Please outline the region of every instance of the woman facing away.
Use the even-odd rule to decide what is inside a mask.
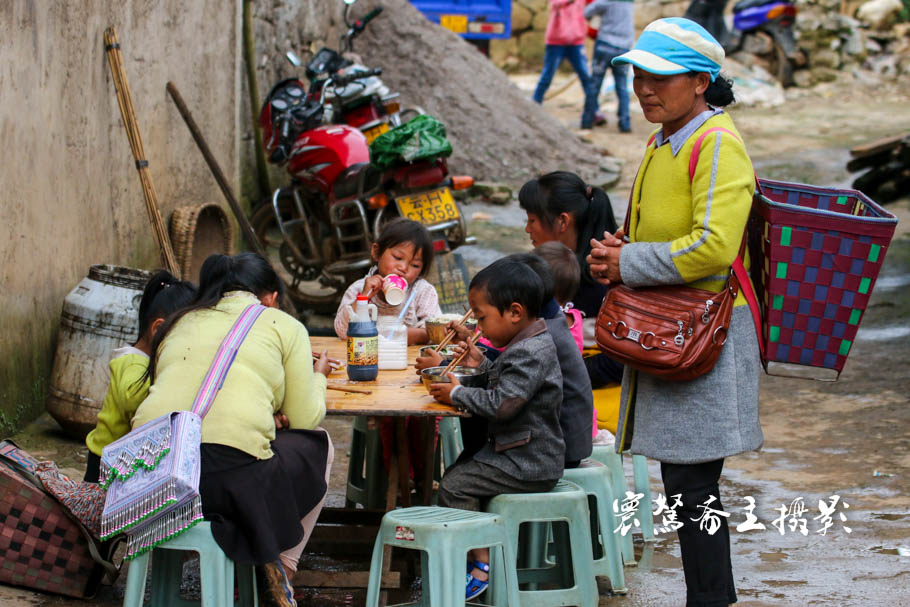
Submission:
[[[325,390],[329,364],[325,351],[314,365],[308,333],[300,322],[276,308],[282,288],[279,278],[265,259],[251,252],[233,256],[211,255],[201,267],[198,295],[190,306],[168,319],[154,337],[149,373],[152,382],[148,396],[140,405],[132,421],[135,428],[173,410],[190,410],[196,393],[224,337],[247,306],[260,303],[267,308],[256,321],[240,347],[219,392],[202,423],[200,492],[203,512],[218,545],[234,562],[264,565],[268,584],[277,603],[283,607],[295,606],[290,579],[324,502],[334,449],[327,433],[318,427],[325,414]]]
[[[623,283],[632,287],[683,284],[716,292],[722,291],[742,242],[755,188],[752,164],[733,122],[722,108],[734,101],[731,82],[719,74],[725,51],[703,27],[687,19],[667,18],[648,24],[632,50],[612,60],[633,65],[634,89],[646,119],[661,126],[650,139],[632,191],[628,233],[605,234],[603,241],[593,241],[589,259],[592,275],[605,284]],[[677,530],[687,589],[687,605],[713,607],[737,602],[733,578],[727,520],[723,516],[714,534],[699,526],[706,507],[723,511],[718,485],[725,458],[760,448],[763,442],[758,409],[759,352],[753,322],[743,293],[738,293],[726,341],[713,371],[690,381],[668,381],[626,368],[624,373],[617,446],[659,461],[668,504],[679,493],[681,505],[675,510],[682,526]]]

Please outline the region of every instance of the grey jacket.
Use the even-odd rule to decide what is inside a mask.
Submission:
[[[624,433],[627,447],[631,443],[631,451],[662,462],[686,464],[706,462],[761,448],[764,441],[759,418],[758,396],[760,365],[758,345],[749,306],[734,307],[727,338],[715,367],[709,373],[690,381],[668,381],[626,368],[622,384],[622,401],[617,432],[617,448]],[[664,255],[651,243],[630,243],[625,246],[620,257],[620,270],[624,282],[630,286],[655,284],[656,270],[645,270],[651,265],[669,260],[655,260],[654,255]],[[635,385],[633,407],[628,406],[630,388]],[[670,247],[664,247],[668,256]]]
[[[538,319],[514,337],[494,362],[484,361],[482,367],[488,371],[488,388],[459,387],[452,397],[453,403],[474,414],[488,419],[488,441],[474,457],[478,461],[498,468],[513,478],[530,481],[553,480],[561,478],[564,467],[565,444],[559,421],[559,411],[562,400],[562,378],[555,346],[544,321]]]
[[[563,397],[559,415],[559,420],[566,448],[565,462],[576,462],[589,456],[592,451],[593,397],[591,382],[580,351],[569,329],[564,314],[560,311],[557,317],[545,320],[549,332],[554,342],[561,372]]]

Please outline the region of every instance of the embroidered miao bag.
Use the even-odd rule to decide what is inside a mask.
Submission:
[[[245,309],[224,339],[197,393],[191,411],[171,412],[141,426],[103,449],[101,461],[101,483],[107,492],[101,520],[101,539],[106,540],[120,533],[126,533],[128,537],[125,559],[130,560],[192,527],[203,518],[199,493],[201,424],[222,385],[239,347],[265,307],[253,303]]]

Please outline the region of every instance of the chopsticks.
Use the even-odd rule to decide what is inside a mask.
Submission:
[[[343,368],[344,366],[342,361],[337,359],[329,358],[329,365],[332,370],[337,370]],[[320,355],[312,351],[312,355],[314,362],[320,359]]]
[[[333,390],[343,392],[362,394],[370,394],[373,392],[368,389],[348,386],[344,386],[331,384],[327,384],[327,390]]]
[[[457,334],[457,333],[454,329],[450,329],[443,340],[435,347],[434,352],[439,352],[439,350],[448,345]],[[461,326],[473,315],[473,311],[469,308],[457,323],[456,326]]]
[[[460,364],[468,353],[471,346],[475,344],[480,338],[482,334],[478,331],[473,334],[468,340],[467,346],[461,354],[452,360],[452,361],[441,374],[444,377]]]

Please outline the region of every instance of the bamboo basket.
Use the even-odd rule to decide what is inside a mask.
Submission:
[[[216,203],[209,202],[195,205],[187,205],[176,208],[170,217],[169,231],[178,267],[184,280],[197,281],[200,268],[207,257],[215,253],[233,254],[233,227],[223,209]]]

